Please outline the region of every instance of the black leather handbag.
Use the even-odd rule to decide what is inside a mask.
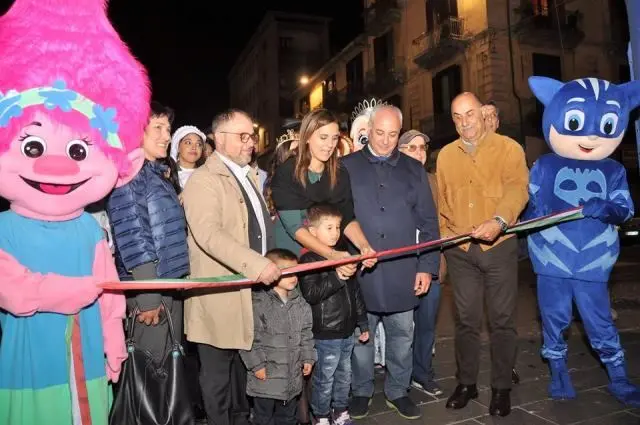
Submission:
[[[184,353],[181,345],[175,334],[172,320],[167,306],[163,303],[166,318],[170,335],[171,345],[160,364],[155,361],[150,352],[137,348],[133,336],[133,329],[136,324],[137,308],[130,319],[127,343],[128,357],[123,366],[118,391],[109,418],[109,425],[194,425],[194,419],[184,365]]]

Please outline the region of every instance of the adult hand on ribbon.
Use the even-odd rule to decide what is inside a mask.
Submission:
[[[99,285],[102,289],[119,291],[132,290],[140,291],[181,289],[220,288],[237,288],[260,283],[260,281],[253,281],[240,275],[189,279],[159,279],[142,281],[120,282],[107,282]],[[342,254],[339,258],[302,264],[281,270],[282,276],[286,276],[314,270],[338,267],[349,264],[354,268],[356,264],[370,258],[378,258],[387,257],[410,253],[430,251],[439,248],[450,246],[470,240],[473,234],[469,233],[408,246],[381,251],[364,255],[352,256]],[[513,233],[532,230],[582,218],[581,208],[575,208],[565,211],[521,222],[509,228],[505,233]]]

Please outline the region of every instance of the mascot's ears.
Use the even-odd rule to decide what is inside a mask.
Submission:
[[[617,86],[624,91],[628,100],[629,111],[631,111],[639,106],[640,106],[640,80],[636,80],[621,84]]]
[[[548,77],[532,76],[528,80],[529,86],[536,97],[545,107],[549,104],[557,92],[564,86],[563,82]]]

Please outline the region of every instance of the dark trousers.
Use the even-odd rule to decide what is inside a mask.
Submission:
[[[422,385],[432,382],[435,378],[435,373],[432,365],[433,353],[433,349],[436,338],[436,323],[439,309],[441,294],[441,285],[439,281],[433,281],[427,293],[421,297],[418,306],[415,310],[414,315],[414,325],[413,366],[413,379]]]
[[[512,384],[511,373],[515,362],[517,339],[515,319],[518,284],[518,246],[516,238],[511,238],[485,252],[477,244],[472,244],[468,252],[456,247],[445,251],[449,275],[453,284],[453,291],[456,310],[455,319],[455,348],[459,382],[464,385],[476,384],[480,359],[480,335],[483,319],[483,308],[486,300],[491,347],[491,359],[492,367],[491,384],[494,389],[510,389]]]
[[[250,408],[246,394],[246,370],[237,350],[229,350],[221,349],[205,344],[198,344],[198,351],[201,366],[199,379],[202,392],[204,407],[207,415],[208,425],[249,425]]]
[[[298,400],[294,399],[287,402],[279,400],[264,398],[253,398],[254,410],[253,425],[297,425],[297,410]]]

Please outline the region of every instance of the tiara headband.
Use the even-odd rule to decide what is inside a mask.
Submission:
[[[294,130],[290,129],[289,129],[287,131],[276,139],[277,144],[276,145],[276,149],[286,142],[295,140],[299,140],[299,136]]]
[[[352,120],[355,120],[357,117],[368,114],[377,106],[387,105],[387,103],[375,98],[370,99],[372,100],[364,100],[357,105],[354,109],[352,113]]]
[[[64,112],[76,111],[86,117],[89,121],[91,128],[98,130],[110,147],[117,149],[123,149],[123,144],[118,135],[119,123],[115,120],[116,108],[105,108],[80,94],[67,88],[64,80],[58,80],[50,86],[31,88],[21,92],[12,89],[5,94],[0,93],[0,128],[7,127],[11,119],[21,116],[25,108],[42,105],[49,110],[54,110],[58,108]]]

